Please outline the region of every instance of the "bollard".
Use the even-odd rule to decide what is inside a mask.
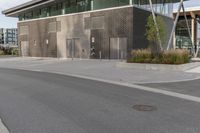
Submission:
[[[99,51],[99,58],[101,61],[102,58],[101,51]]]
[[[123,51],[121,51],[121,60],[122,62],[124,58],[123,55]]]

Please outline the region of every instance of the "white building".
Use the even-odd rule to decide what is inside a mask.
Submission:
[[[3,45],[18,45],[18,40],[17,37],[18,39],[17,35],[18,36],[17,32],[17,28],[0,28],[0,44]]]

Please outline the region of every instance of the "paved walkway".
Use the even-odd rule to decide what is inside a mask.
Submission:
[[[198,73],[179,72],[169,71],[164,71],[144,70],[138,69],[124,68],[120,68],[116,67],[116,63],[119,61],[97,60],[62,60],[50,58],[43,59],[37,58],[22,58],[17,57],[13,58],[4,58],[0,59],[0,67],[5,68],[11,68],[27,70],[39,71],[50,72],[69,75],[77,75],[90,77],[95,78],[120,82],[125,83],[150,83],[171,82],[184,81],[198,79],[200,78],[200,74]]]
[[[185,72],[192,73],[200,73],[200,66],[198,67],[197,67],[187,71]]]

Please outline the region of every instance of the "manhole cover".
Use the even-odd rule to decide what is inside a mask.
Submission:
[[[133,108],[134,109],[138,111],[153,111],[157,110],[157,108],[153,106],[147,105],[134,105]]]

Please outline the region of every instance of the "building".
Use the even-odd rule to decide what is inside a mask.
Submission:
[[[148,47],[148,42],[145,36],[146,28],[146,23],[147,17],[153,13],[152,9],[155,11],[156,15],[160,15],[164,19],[167,29],[168,36],[167,39],[169,39],[170,32],[173,25],[173,16],[172,14],[174,2],[179,2],[180,0],[127,0],[34,0],[4,11],[3,14],[10,17],[18,17],[19,19],[18,25],[19,33],[18,37],[22,56],[43,57],[73,58],[116,59],[126,59],[130,54],[133,49],[145,48]]]
[[[184,13],[182,12],[180,13],[178,21],[176,28],[175,37],[176,43],[174,44],[176,48],[179,48],[190,49],[191,51],[193,44],[195,48],[195,51],[197,51],[199,46],[200,46],[200,6],[196,6],[194,7],[189,7],[185,9],[186,17],[187,17],[187,21],[185,21],[184,17]],[[177,11],[175,11],[174,14],[175,16],[177,13]],[[187,25],[188,22],[188,27]]]
[[[17,28],[0,28],[0,44],[3,45],[18,45],[18,39],[17,41],[18,36],[17,32]]]

